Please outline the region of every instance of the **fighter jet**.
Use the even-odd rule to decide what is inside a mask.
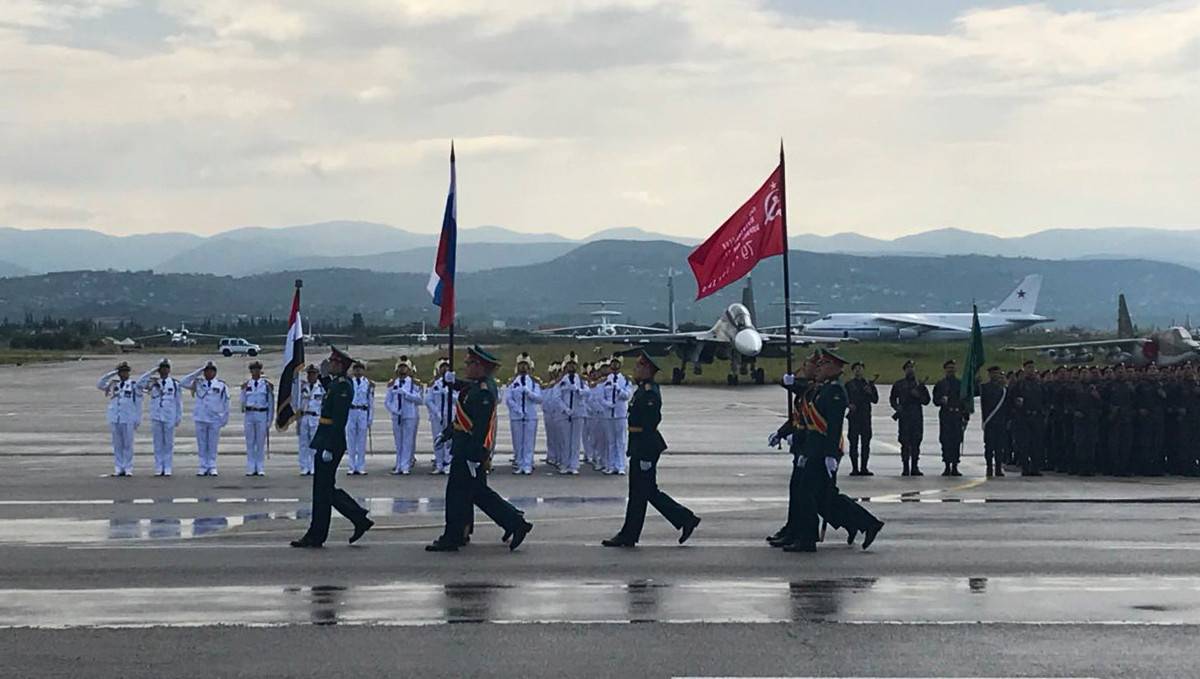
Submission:
[[[1090,363],[1099,356],[1101,361],[1111,364],[1123,364],[1143,366],[1153,363],[1159,366],[1167,366],[1191,360],[1200,360],[1200,342],[1194,339],[1186,327],[1176,326],[1144,336],[1138,336],[1128,311],[1125,297],[1121,293],[1118,300],[1118,329],[1117,338],[1054,344],[1013,346],[1003,348],[1008,351],[1036,351],[1056,363],[1065,364]]]
[[[826,315],[804,326],[804,334],[821,337],[853,338],[864,341],[968,340],[971,332],[972,312],[960,313],[836,313]],[[1041,275],[1034,274],[1026,277],[998,306],[979,316],[982,333],[987,336],[1007,334],[1041,323],[1055,320],[1036,314],[1035,310],[1042,280]]]
[[[754,318],[754,300],[751,280],[747,278],[742,302],[729,305],[710,330],[690,332],[661,332],[607,337],[613,342],[642,348],[653,356],[673,356],[681,360],[681,366],[673,368],[671,382],[675,384],[683,383],[689,363],[693,368],[694,374],[702,375],[702,366],[720,360],[728,360],[730,368],[726,384],[737,385],[741,376],[750,376],[756,384],[765,384],[765,371],[755,365],[758,358],[778,358],[786,355],[787,345],[786,334],[765,333],[756,328]],[[841,341],[858,341],[800,335],[792,335],[792,346],[803,346],[815,343],[836,344]]]

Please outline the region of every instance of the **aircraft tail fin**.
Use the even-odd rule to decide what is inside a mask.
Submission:
[[[1038,274],[1033,274],[1025,277],[1017,287],[996,307],[989,312],[995,314],[1030,315],[1036,313],[1036,307],[1042,281],[1042,276]]]
[[[673,268],[668,268],[668,317],[669,331],[676,334],[678,331],[674,290],[674,281],[675,273]]]
[[[757,324],[757,316],[754,301],[754,295],[752,285],[752,279],[748,276],[746,280],[746,284],[743,289],[742,298],[742,303],[749,311],[752,323]]]
[[[1132,322],[1129,312],[1124,294],[1120,294],[1118,300],[1118,314],[1117,327],[1119,339],[1134,338],[1136,329]]]

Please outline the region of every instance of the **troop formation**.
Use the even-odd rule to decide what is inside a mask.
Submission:
[[[622,371],[624,359],[618,355],[605,362],[583,363],[573,351],[551,367],[544,381],[534,375],[535,363],[526,352],[518,356],[512,377],[498,392],[507,414],[513,443],[512,474],[529,475],[535,471],[539,422],[544,422],[546,447],[542,461],[564,475],[578,475],[581,462],[604,474],[625,476],[628,412],[635,385]],[[192,395],[198,458],[197,475],[216,476],[219,435],[230,419],[231,388],[217,377],[217,365],[211,361],[180,379],[173,378],[171,362],[164,358],[157,368],[133,379],[129,363],[123,362],[100,378],[97,386],[108,399],[107,417],[112,435],[115,477],[133,475],[134,438],[143,416],[143,401],[149,398],[155,476],[173,475],[175,432],[182,420],[184,393]],[[422,420],[426,420],[434,451],[428,473],[450,474],[449,441],[439,436],[452,421],[451,395],[442,378],[450,367],[448,357],[437,360],[429,384],[418,379],[418,367],[412,358],[402,355],[383,391],[383,405],[391,424],[395,456],[390,472],[394,475],[410,475],[418,465],[416,447]],[[246,475],[264,475],[277,403],[274,384],[262,376],[262,364],[256,360],[248,366],[249,376],[236,390],[245,425]],[[365,363],[354,360],[345,378],[352,394],[345,430],[348,476],[366,475],[376,409],[376,383],[367,377]],[[299,473],[310,476],[315,472],[313,440],[326,390],[328,371],[310,363],[291,395],[295,414]]]

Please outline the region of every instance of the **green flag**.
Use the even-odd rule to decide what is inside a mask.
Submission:
[[[981,329],[979,321],[977,308],[973,303],[973,316],[970,341],[964,363],[964,370],[960,390],[960,396],[966,412],[971,414],[974,410],[974,399],[977,393],[977,377],[985,362],[985,356]]]

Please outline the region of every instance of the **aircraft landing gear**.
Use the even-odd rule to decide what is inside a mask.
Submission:
[[[765,373],[764,369],[760,368],[753,369],[753,380],[756,385],[765,385]]]
[[[673,368],[671,378],[671,382],[674,386],[683,383],[686,373],[684,369],[676,367],[678,368]]]

